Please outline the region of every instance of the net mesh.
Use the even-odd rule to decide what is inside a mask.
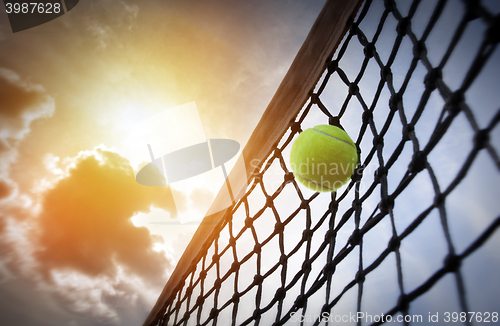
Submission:
[[[302,324],[331,324],[335,317],[358,313],[407,317],[428,307],[420,299],[427,294],[439,297],[433,289],[446,292],[451,311],[466,312],[472,311],[463,263],[488,241],[498,241],[496,230],[500,224],[498,209],[475,211],[481,215],[482,224],[473,230],[466,221],[478,217],[468,215],[465,200],[473,200],[474,184],[493,192],[499,190],[497,183],[500,167],[498,152],[500,109],[486,100],[498,85],[498,76],[491,67],[500,35],[500,19],[478,1],[419,1],[397,2],[388,0],[364,2],[306,103],[252,179],[244,195],[214,228],[210,239],[203,244],[203,253],[193,259],[182,283],[175,288],[154,325],[281,325],[296,321]],[[340,125],[351,135],[358,149],[360,161],[349,185],[329,194],[312,192],[299,185],[291,172],[288,157],[291,145],[301,131],[318,124]],[[356,324],[382,324],[384,319],[355,319]],[[402,318],[404,324],[412,323],[412,318]],[[464,324],[473,324],[468,317]]]

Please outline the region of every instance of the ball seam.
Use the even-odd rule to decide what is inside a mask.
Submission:
[[[313,130],[327,136],[340,141],[345,143],[351,146],[355,149],[357,148],[351,143],[347,141],[337,137],[331,135],[321,131],[314,128],[311,129]]]

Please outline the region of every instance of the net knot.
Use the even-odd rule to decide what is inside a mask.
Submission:
[[[300,294],[302,295],[297,296],[296,300],[294,302],[294,306],[300,309],[304,307],[306,300],[306,299],[305,295]]]
[[[412,135],[413,135],[414,130],[414,126],[411,124],[409,124],[404,127],[403,128],[402,135],[403,133],[403,141],[405,142],[410,140]]]
[[[297,133],[302,132],[302,130],[300,126],[300,123],[298,122],[293,122],[291,125],[291,129],[292,133]]]
[[[351,246],[355,246],[359,244],[361,240],[360,230],[359,229],[355,229],[350,237],[348,241]]]
[[[357,84],[355,83],[350,83],[349,86],[349,92],[350,94],[355,96],[358,95],[359,91],[359,88]]]
[[[364,282],[365,280],[365,275],[363,271],[358,271],[356,274],[355,279],[356,283],[358,283],[359,284]]]
[[[259,320],[261,316],[261,314],[260,309],[255,309],[252,315],[252,316],[255,320]]]
[[[396,93],[392,95],[389,101],[389,106],[391,110],[395,112],[396,111],[399,109],[400,104],[402,101],[402,96],[400,93]]]
[[[273,159],[277,159],[276,158],[278,159],[282,157],[282,153],[281,149],[277,148],[274,151],[273,155]]]
[[[257,243],[257,244],[254,245],[254,249],[253,251],[258,254],[262,253],[261,252],[261,245]]]
[[[336,268],[336,264],[332,261],[331,261],[325,266],[324,270],[325,274],[333,274],[335,272]]]
[[[438,68],[433,68],[435,69],[430,70],[424,78],[424,84],[428,90],[434,90],[437,86],[437,81],[442,78],[442,73],[440,69]]]
[[[252,224],[253,224],[253,222],[252,218],[248,217],[245,220],[245,227],[247,228],[251,228]]]
[[[236,245],[236,239],[234,238],[230,238],[229,240],[229,244],[230,246],[235,247]]]
[[[381,70],[381,78],[385,81],[387,81],[392,76],[392,72],[390,67],[388,66],[384,66]]]
[[[284,228],[284,224],[280,222],[275,223],[274,232],[278,234],[283,232]]]
[[[450,254],[445,258],[444,262],[445,268],[447,272],[454,272],[458,270],[461,264],[461,261],[458,255]]]
[[[373,113],[369,110],[365,110],[362,115],[362,120],[364,124],[368,124],[372,119],[373,117]]]
[[[300,205],[300,209],[305,209],[309,208],[309,202],[305,200],[303,201],[302,201]]]
[[[219,256],[217,254],[213,254],[212,258],[212,262],[217,263],[219,260]]]
[[[254,181],[256,184],[260,183],[263,179],[263,174],[261,173],[255,173],[254,176]]]
[[[313,232],[312,230],[304,230],[302,233],[302,239],[303,241],[307,241],[311,239],[312,238]]]
[[[199,278],[200,280],[204,280],[206,278],[207,272],[204,270],[199,273]]]
[[[189,311],[186,311],[183,316],[183,318],[184,320],[188,320],[190,315]]]
[[[494,19],[492,24],[490,26],[486,33],[487,41],[491,44],[496,44],[500,42],[500,15],[497,15]]]
[[[330,240],[330,239],[334,238],[336,233],[335,230],[331,229],[329,230],[325,233],[325,242],[329,242]]]
[[[411,174],[415,174],[421,171],[426,167],[427,161],[426,154],[421,151],[417,151],[413,156],[412,161],[409,166],[409,171]]]
[[[474,144],[477,149],[482,149],[486,147],[489,141],[489,130],[485,129],[484,129],[477,132],[474,138]]]
[[[348,23],[349,26],[350,24],[350,33],[353,35],[357,35],[359,31],[358,25],[357,23],[352,21],[353,20],[349,20]]]
[[[375,45],[374,44],[370,42],[371,43],[367,43],[364,49],[364,53],[367,58],[371,58],[375,55],[376,51]]]
[[[393,9],[393,0],[384,0],[384,4],[385,8],[386,11],[391,12]]]
[[[203,296],[199,296],[196,301],[196,305],[200,307],[203,305],[204,301],[205,300]]]
[[[442,194],[437,194],[434,199],[434,206],[437,207],[443,204],[445,200],[445,196]]]
[[[254,279],[253,282],[255,285],[259,285],[262,284],[263,280],[263,276],[259,275],[254,275]]]
[[[304,261],[302,265],[302,269],[304,273],[309,273],[311,270],[311,262],[309,260],[305,260],[307,261]]]
[[[213,287],[217,290],[219,290],[221,287],[222,281],[221,279],[217,279],[214,283]]]
[[[408,310],[409,306],[409,303],[408,296],[404,294],[403,294],[399,297],[398,302],[398,306],[399,310],[404,312]]]
[[[401,36],[401,37],[407,34],[410,29],[411,23],[411,21],[409,17],[404,17],[406,18],[401,19],[397,26],[396,30],[397,30],[399,36]]]
[[[466,15],[465,17],[467,21],[470,21],[480,17],[478,10],[479,8],[479,4],[477,0],[466,0],[466,7],[467,5],[466,11],[467,9]]]
[[[268,196],[266,199],[266,206],[268,207],[272,207],[273,205],[273,200],[272,196]]]
[[[239,270],[240,266],[239,262],[236,261],[231,264],[230,272],[233,273]]]
[[[427,50],[424,42],[423,41],[419,41],[414,45],[413,52],[415,58],[420,60],[424,58],[426,56],[427,52]]]
[[[351,178],[353,182],[357,182],[361,180],[363,175],[364,169],[365,167],[361,165],[358,165],[354,171],[351,177]],[[359,158],[359,153],[358,156]]]
[[[384,142],[383,136],[379,135],[377,136],[375,136],[373,140],[373,146],[376,147],[379,145],[382,145],[383,148]]]
[[[338,68],[338,62],[337,60],[333,60],[328,63],[328,74],[331,74],[335,72]]]
[[[219,313],[218,309],[216,308],[212,308],[209,314],[210,318],[210,319],[214,319],[217,318],[217,317]]]
[[[310,96],[311,103],[316,104],[320,103],[319,95],[316,93],[312,93]]]
[[[334,201],[332,201],[329,206],[329,211],[332,212],[332,213],[336,211],[338,207],[338,202]]]
[[[393,235],[389,241],[388,245],[388,249],[391,251],[396,251],[400,246],[400,240],[398,236],[394,235]]]
[[[457,115],[461,110],[461,105],[464,101],[465,99],[464,95],[462,91],[458,90],[458,91],[454,92],[449,98],[446,104],[446,109],[453,115]]]
[[[274,297],[275,297],[276,300],[280,301],[284,299],[286,294],[286,292],[284,288],[279,288],[276,292]]]
[[[381,213],[386,214],[390,211],[389,210],[393,208],[394,204],[394,200],[390,195],[389,197],[383,198],[379,204],[379,208],[381,212]]]
[[[376,183],[380,183],[381,178],[382,178],[386,175],[386,171],[384,167],[380,167],[375,171],[374,175],[374,179]]]
[[[286,174],[285,172],[284,179],[284,183],[286,184],[290,183],[294,180],[294,176],[292,172],[287,172]]]
[[[279,263],[284,266],[287,262],[288,257],[284,254],[283,254],[280,256]]]
[[[329,125],[335,126],[343,130],[345,129],[341,126],[340,121],[340,117],[336,116],[338,117],[329,117]]]
[[[240,294],[237,292],[235,292],[232,297],[233,304],[234,303],[239,303],[240,301]]]

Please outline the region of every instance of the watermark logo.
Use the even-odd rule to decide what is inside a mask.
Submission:
[[[306,322],[311,323],[316,321],[328,323],[342,323],[344,324],[349,323],[354,324],[363,322],[368,324],[377,323],[388,323],[395,322],[400,323],[404,322],[409,323],[423,323],[423,316],[418,314],[412,315],[401,315],[393,316],[389,314],[385,315],[386,314],[373,315],[363,312],[359,312],[355,313],[349,312],[349,314],[338,314],[334,315],[327,312],[323,312],[319,315],[310,315],[306,314],[304,315],[294,312],[290,313],[290,321],[296,323],[302,323]]]
[[[79,2],[79,0],[66,0],[58,1],[44,0],[40,1],[14,0],[4,0],[5,10],[8,16],[13,33],[19,32],[28,29],[38,26],[61,16],[73,9]]]
[[[149,156],[150,163],[142,167],[136,175],[136,180],[139,184],[147,186],[170,186],[179,218],[181,223],[189,223],[227,208],[234,204],[239,198],[233,191],[231,187],[231,178],[228,174],[228,167],[234,167],[244,162],[243,158],[236,160],[237,155],[240,151],[240,145],[237,141],[229,139],[207,138],[204,131],[195,103],[192,102],[163,111],[151,117],[141,124],[137,138],[143,149],[147,149]],[[159,156],[155,154],[160,150],[165,154]],[[186,198],[190,201],[187,205]]]

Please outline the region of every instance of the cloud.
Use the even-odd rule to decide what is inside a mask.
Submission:
[[[130,5],[123,1],[99,0],[101,1],[93,1],[89,8],[86,20],[87,29],[95,39],[98,45],[96,50],[105,50],[110,43],[114,43],[121,47],[120,37],[117,35],[122,31],[129,31],[134,28],[139,11],[139,7],[136,5]]]
[[[83,152],[78,156],[58,162],[54,157],[49,163],[63,169],[42,189],[30,194],[24,194],[11,175],[11,167],[17,162],[19,147],[29,133],[32,121],[51,116],[55,111],[55,102],[42,85],[38,85],[11,70],[0,68],[0,293],[1,313],[7,325],[28,325],[34,322],[41,325],[62,324],[80,325],[139,324],[143,320],[158,294],[172,268],[172,261],[162,252],[155,251],[153,245],[161,241],[144,227],[135,227],[129,219],[137,212],[148,212],[152,206],[169,211],[171,216],[176,212],[169,188],[144,187],[135,183],[134,173],[127,160],[115,153],[102,149]],[[77,285],[64,281],[77,277]],[[64,169],[66,162],[70,166]]]
[[[67,176],[58,181],[56,185],[45,193],[42,203],[42,209],[37,221],[36,242],[37,250],[34,254],[40,262],[43,271],[46,276],[53,270],[74,270],[90,276],[115,276],[119,265],[127,272],[140,276],[153,283],[164,282],[166,270],[172,267],[164,254],[153,250],[153,239],[146,227],[134,227],[130,218],[139,212],[148,212],[152,205],[171,212],[175,210],[170,190],[163,187],[146,187],[136,183],[134,173],[127,160],[116,153],[98,148],[94,151],[84,153],[79,156]]]
[[[153,292],[148,288],[143,279],[124,274],[123,269],[119,270],[117,277],[112,279],[108,278],[92,278],[75,272],[69,273],[66,272],[62,273],[55,272],[56,286],[47,289],[62,305],[81,317],[77,318],[79,326],[86,320],[90,321],[90,325],[138,325],[142,323],[146,317],[154,303],[150,298],[156,298],[158,294],[158,290],[156,287]]]
[[[0,70],[0,104],[2,108],[1,113],[3,117],[17,117],[26,111],[26,108],[32,108],[37,106],[39,102],[43,101],[44,96],[43,91],[40,87],[31,87],[26,84],[21,82],[18,76],[6,70]]]
[[[0,139],[7,142],[2,144],[2,149],[11,144],[9,139],[22,139],[29,130],[30,123],[35,120],[44,117],[48,117],[52,115],[55,109],[54,100],[46,93],[44,88],[40,85],[31,83],[27,80],[23,80],[18,74],[11,70],[0,67]]]
[[[9,184],[9,182],[4,180],[0,180],[0,200],[4,198],[9,196],[11,193],[13,188],[11,184]]]
[[[18,74],[11,70],[0,67],[0,174],[5,180],[8,176],[8,171],[11,164],[15,161],[19,142],[30,132],[30,124],[35,120],[42,118],[51,116],[55,109],[54,99],[47,94],[43,86],[29,82],[29,80],[23,80]]]
[[[69,313],[62,310],[51,296],[38,290],[35,282],[17,277],[11,279],[7,282],[0,283],[0,313],[2,317],[2,324],[7,326],[16,325],[20,326],[29,325],[51,326],[54,325],[67,325],[74,317]]]
[[[31,208],[38,200],[29,205],[23,205],[20,199],[3,206],[0,216],[0,228],[3,234],[0,247],[0,310],[7,325],[49,324],[82,326],[93,325],[129,325],[142,323],[162,288],[172,267],[172,262],[163,251],[158,251],[161,237],[150,234],[146,228],[133,226],[130,218],[139,212],[146,213],[154,207],[174,213],[173,199],[169,189],[164,187],[146,187],[135,183],[134,173],[127,160],[118,154],[101,147],[94,150],[82,152],[75,158],[68,158],[54,164],[56,168],[62,167],[59,179],[41,192],[38,215]]]
[[[24,247],[22,237],[18,231],[20,226],[14,222],[24,220],[30,213],[29,205],[33,202],[28,196],[19,193],[18,184],[11,177],[10,172],[12,164],[17,160],[19,145],[30,131],[30,126],[33,121],[50,116],[54,113],[55,105],[53,98],[49,96],[42,85],[32,83],[29,79],[23,78],[14,71],[0,67],[0,264],[2,269],[0,283],[10,278],[10,274],[16,275],[22,264],[23,257],[29,256],[26,251],[21,253],[17,248]]]
[[[56,108],[53,98],[47,94],[43,86],[22,78],[16,72],[0,67],[0,254],[2,267],[4,271],[1,281],[5,280],[4,276],[9,274],[9,270],[17,271],[21,260],[16,249],[20,244],[18,228],[15,227],[15,221],[22,221],[29,213],[28,207],[32,201],[28,196],[20,194],[16,181],[11,178],[10,171],[12,164],[16,161],[18,154],[18,148],[21,142],[30,131],[30,125],[35,120],[51,116]],[[28,253],[24,252],[24,257]]]

